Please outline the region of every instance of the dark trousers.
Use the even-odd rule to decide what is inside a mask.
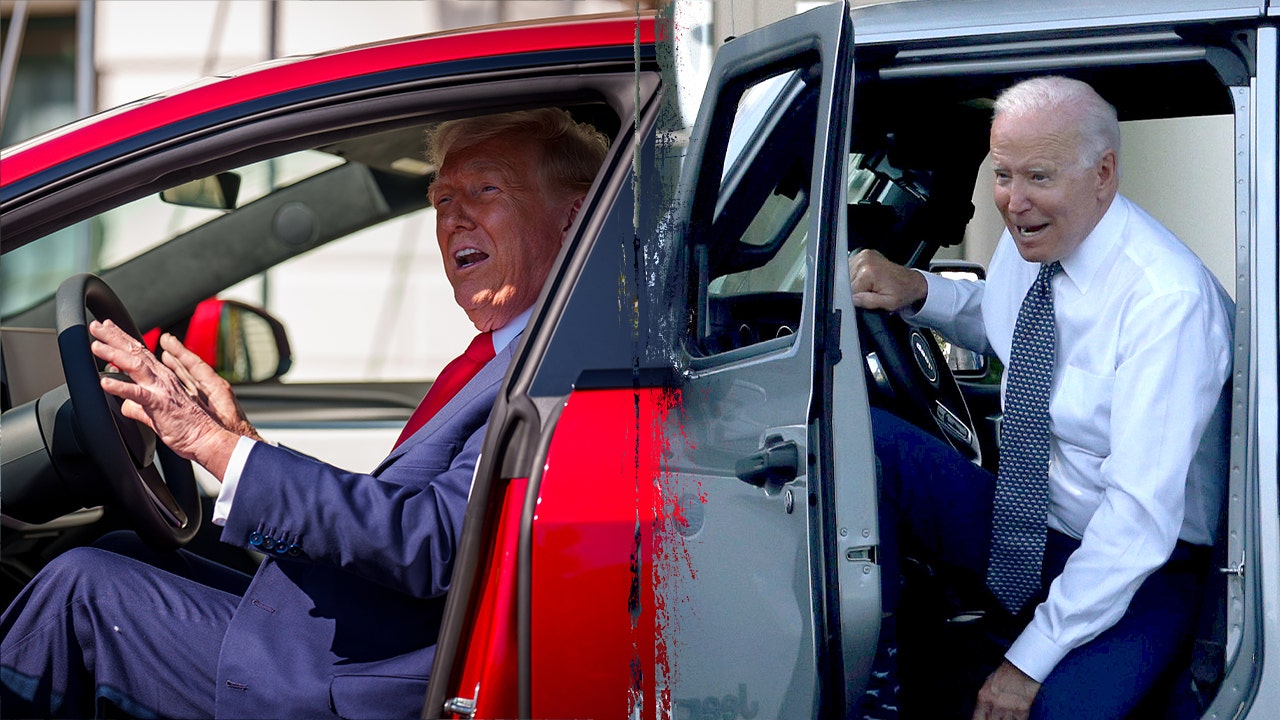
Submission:
[[[29,584],[0,619],[0,714],[7,718],[36,717],[88,717],[116,715],[139,717],[205,718],[213,717],[218,656],[226,629],[251,577],[186,552],[155,554],[129,532],[106,536],[97,546],[71,550],[53,561]]]
[[[902,598],[903,557],[924,561],[948,584],[958,586],[988,612],[991,625],[1010,628],[1015,636],[1030,617],[1009,618],[985,589],[995,476],[968,461],[943,442],[885,411],[872,409],[876,453],[881,471],[881,552],[885,610],[894,611]],[[1070,652],[1046,679],[1031,712],[1032,719],[1113,720],[1127,717],[1155,685],[1184,658],[1192,639],[1204,589],[1209,548],[1179,543],[1170,561],[1150,576],[1140,587],[1121,620],[1092,641]],[[1079,542],[1050,530],[1043,573],[1042,598]],[[912,693],[929,692],[930,687],[908,687],[905,681],[902,687],[904,715]],[[993,665],[1001,659],[998,649],[991,658],[974,657],[972,662]],[[977,685],[966,691],[976,694]]]

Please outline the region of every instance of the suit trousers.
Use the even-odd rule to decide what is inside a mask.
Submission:
[[[940,569],[939,576],[978,596],[993,624],[1011,629],[1010,639],[1024,628],[1035,605],[1047,595],[1049,584],[1060,572],[1080,541],[1051,530],[1047,542],[1041,592],[1022,617],[1009,617],[985,588],[995,476],[964,458],[946,443],[883,410],[872,409],[872,421],[880,478],[881,562],[884,581],[883,604],[887,611],[895,611],[902,597],[901,579],[905,556]],[[1204,591],[1210,548],[1179,542],[1169,562],[1150,576],[1140,587],[1121,620],[1096,638],[1069,653],[1046,678],[1030,714],[1035,720],[1112,720],[1128,717],[1157,683],[1188,656]],[[913,691],[903,683],[904,718]],[[998,648],[990,663],[993,670],[1003,651]]]
[[[209,718],[214,714],[217,662],[227,627],[251,577],[184,551],[161,554],[150,550],[131,533],[111,533],[94,546],[74,549],[55,559],[31,581],[0,620],[0,713],[4,718],[125,716],[136,717]]]

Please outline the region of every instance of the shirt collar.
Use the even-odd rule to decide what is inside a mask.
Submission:
[[[495,353],[500,353],[518,336],[522,333],[530,320],[533,308],[531,306],[506,325],[492,332],[492,337]]]
[[[1087,292],[1088,287],[1099,268],[1103,265],[1114,246],[1119,240],[1128,215],[1128,200],[1117,194],[1102,217],[1085,239],[1077,248],[1060,261],[1063,271],[1082,294]]]

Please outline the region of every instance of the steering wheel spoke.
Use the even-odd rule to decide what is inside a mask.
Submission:
[[[862,349],[867,362],[868,384],[874,388],[873,401],[946,442],[968,459],[981,463],[981,451],[976,431],[964,397],[936,340],[928,330],[912,327],[897,315],[877,310],[858,309],[857,314]]]

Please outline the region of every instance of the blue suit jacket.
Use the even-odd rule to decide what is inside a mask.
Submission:
[[[216,716],[230,718],[283,718],[326,717],[369,718],[418,717],[421,709],[465,507],[488,418],[514,349],[513,341],[425,425],[390,454],[371,475],[347,472],[289,450],[258,443],[248,457],[222,537],[224,542],[260,550],[267,554],[228,627],[218,662]]]

